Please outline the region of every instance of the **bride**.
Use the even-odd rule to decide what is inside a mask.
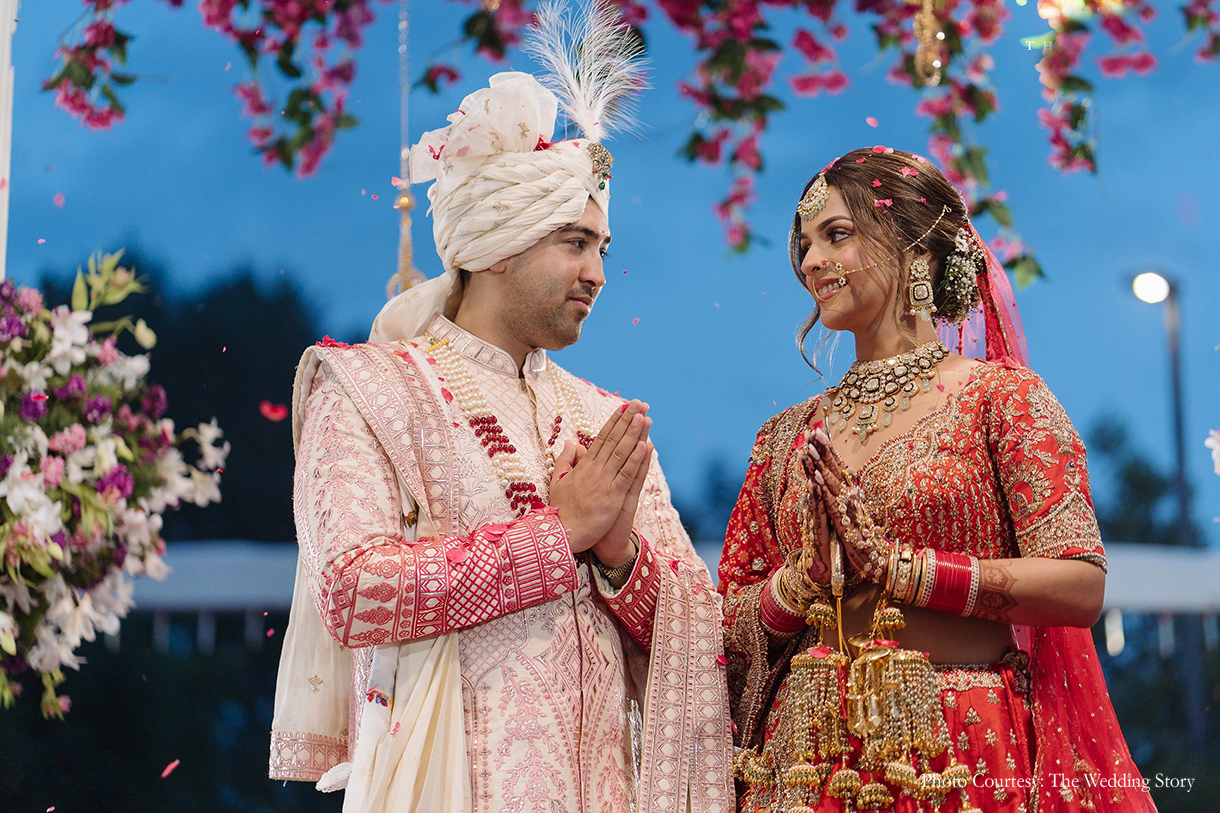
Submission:
[[[1040,377],[1028,368],[1016,307],[1005,273],[972,226],[961,198],[933,164],[908,152],[877,146],[853,151],[834,161],[804,188],[789,241],[793,269],[816,303],[799,339],[817,325],[854,335],[856,360],[837,386],[770,419],[758,434],[741,494],[729,525],[720,570],[737,746],[740,811],[794,813],[863,809],[910,811],[1155,811],[1118,728],[1089,631],[1102,610],[1106,562],[1089,492],[1084,445],[1063,410]]]

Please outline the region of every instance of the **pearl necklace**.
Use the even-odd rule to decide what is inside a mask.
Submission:
[[[823,397],[823,411],[829,422],[834,421],[835,429],[841,432],[847,429],[851,417],[855,417],[854,431],[862,444],[880,427],[887,427],[891,424],[893,412],[899,409],[906,411],[910,406],[910,398],[919,392],[929,392],[938,365],[949,355],[947,348],[937,339],[915,349],[886,359],[854,362],[836,388],[831,391],[833,398]]]
[[[488,404],[483,393],[460,356],[450,345],[450,339],[437,339],[429,335],[430,344],[424,351],[435,363],[442,377],[442,396],[450,403],[456,398],[458,408],[489,456],[512,511],[519,516],[546,505],[538,494],[538,486],[530,480],[527,468]],[[548,357],[547,369],[560,394],[562,400],[566,402],[575,424],[578,440],[587,447],[592,440],[584,410],[572,384]],[[562,423],[562,411],[557,416],[547,449],[548,473],[553,470],[553,446],[558,437]]]

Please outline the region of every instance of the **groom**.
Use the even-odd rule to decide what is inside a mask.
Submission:
[[[271,778],[318,781],[320,789],[346,788],[345,810],[399,811],[732,811],[731,754],[718,596],[680,523],[649,441],[646,405],[613,396],[559,368],[546,353],[575,343],[605,281],[601,260],[608,243],[610,153],[595,139],[551,142],[559,101],[527,73],[502,73],[464,100],[447,127],[425,134],[410,156],[412,181],[429,181],[436,244],[446,272],[392,299],[375,321],[371,344],[349,347],[327,343],[306,352],[298,373],[293,422],[297,449],[295,508],[301,550],[296,592],[279,674],[272,737]],[[572,109],[569,118],[599,136],[605,122],[586,122]]]

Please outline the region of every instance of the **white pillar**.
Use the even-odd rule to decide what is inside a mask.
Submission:
[[[0,0],[0,280],[5,279],[9,212],[9,200],[11,180],[12,117],[14,82],[14,72],[12,64],[12,38],[17,22],[19,0]]]

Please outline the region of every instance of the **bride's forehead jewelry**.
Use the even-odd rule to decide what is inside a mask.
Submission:
[[[816,217],[825,206],[829,196],[829,189],[824,172],[818,175],[798,204],[797,213],[802,220],[808,221]]]

